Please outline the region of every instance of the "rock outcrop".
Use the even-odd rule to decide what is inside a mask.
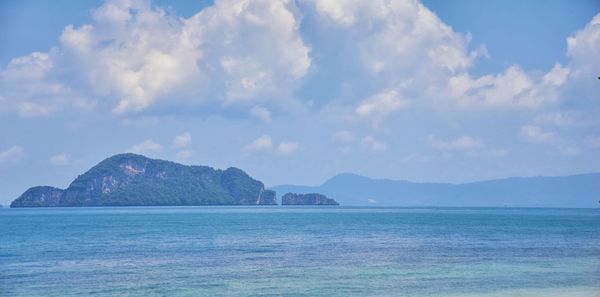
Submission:
[[[316,193],[300,194],[288,193],[281,197],[281,204],[284,205],[338,205],[340,204],[333,199],[329,198],[324,195]]]

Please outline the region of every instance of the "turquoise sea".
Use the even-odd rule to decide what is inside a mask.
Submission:
[[[600,209],[431,208],[275,207],[184,207],[0,209],[0,296],[600,296]]]

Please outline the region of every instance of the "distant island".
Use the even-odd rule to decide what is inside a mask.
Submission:
[[[314,193],[300,194],[292,193],[288,193],[284,195],[283,194],[281,204],[284,205],[338,205],[340,204],[333,199],[329,198],[322,194]]]
[[[213,205],[277,205],[275,191],[266,189],[263,183],[252,178],[240,169],[231,167],[225,170],[215,169],[205,166],[188,166],[168,161],[153,159],[140,155],[127,153],[116,155],[106,159],[75,179],[66,190],[48,186],[32,187],[11,203],[10,207],[73,207],[96,206],[158,206]]]

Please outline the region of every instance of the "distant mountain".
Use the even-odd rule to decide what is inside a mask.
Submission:
[[[308,186],[284,185],[276,186],[271,189],[279,192],[310,193],[317,192],[322,193],[344,205],[362,206],[366,205],[377,206],[467,206],[480,207],[499,206],[522,207],[599,207],[600,193],[600,173],[596,173],[554,177],[540,177],[508,178],[460,184],[438,183],[420,183],[382,179],[373,179],[358,175],[345,173],[335,176],[319,186],[312,187]]]
[[[242,170],[232,167],[225,170],[215,169],[205,166],[189,166],[162,160],[151,159],[141,155],[131,154],[119,154],[104,160],[74,180],[66,190],[45,186],[34,187],[29,189],[13,202],[10,207],[57,207],[80,206],[147,206],[170,205],[276,205],[275,191],[266,190],[262,182],[253,179]]]

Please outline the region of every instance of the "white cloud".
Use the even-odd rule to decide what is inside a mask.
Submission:
[[[387,147],[386,143],[378,139],[374,135],[369,135],[362,137],[357,137],[350,131],[345,130],[336,132],[333,136],[333,140],[341,146],[337,150],[343,153],[348,153],[352,152],[354,147],[357,146],[361,147],[370,151],[377,152],[385,151]]]
[[[268,152],[272,150],[273,146],[272,140],[270,136],[268,135],[262,135],[250,143],[249,143],[242,147],[241,151],[246,153],[263,152]]]
[[[193,152],[190,150],[181,150],[177,152],[176,158],[179,160],[185,160],[191,158],[193,156]]]
[[[64,29],[60,39],[60,48],[73,62],[68,65],[73,72],[82,75],[85,87],[92,90],[96,95],[110,98],[116,113],[142,110],[157,101],[160,97],[180,88],[187,82],[200,75],[195,62],[200,56],[200,51],[185,34],[182,20],[167,15],[165,11],[152,7],[149,1],[133,1],[109,1],[92,12],[93,23],[77,27],[69,26]]]
[[[49,161],[52,165],[59,166],[64,166],[70,164],[71,160],[71,159],[70,155],[66,154],[59,154],[52,156],[49,160]]]
[[[243,146],[241,150],[244,153],[266,153],[273,152],[279,155],[286,156],[291,155],[301,149],[301,144],[297,142],[289,141],[283,141],[275,146],[271,137],[265,134],[257,138],[251,142]]]
[[[545,74],[540,75],[527,73],[518,65],[513,65],[501,72],[480,76],[473,76],[470,71],[476,59],[481,56],[487,56],[487,51],[483,45],[474,50],[468,50],[472,36],[455,32],[419,1],[397,1],[383,0],[361,1],[335,1],[322,0],[310,2],[325,24],[337,26],[342,34],[348,34],[350,42],[344,48],[356,48],[357,56],[348,58],[363,64],[366,71],[372,74],[367,78],[372,80],[372,85],[380,86],[380,92],[394,90],[399,98],[410,98],[430,108],[457,107],[468,110],[504,110],[537,109],[553,104],[561,99],[560,89],[566,84],[572,71],[570,67],[557,64]],[[591,55],[593,42],[588,41],[592,37],[590,24],[585,33],[579,32],[578,37],[586,39],[585,48],[586,55]],[[363,113],[368,113],[369,109],[365,108]],[[594,53],[598,57],[597,48]]]
[[[543,83],[546,85],[556,86],[560,86],[564,84],[565,83],[570,72],[570,69],[563,66],[559,64],[555,64],[554,68],[551,71],[544,75],[543,79]]]
[[[13,60],[0,71],[0,110],[7,110],[28,116],[43,116],[73,107],[88,109],[100,104],[118,113],[140,112],[155,106],[170,105],[182,107],[211,105],[221,107],[238,104],[249,108],[250,115],[266,123],[271,121],[270,103],[285,106],[294,99],[295,90],[312,69],[335,67],[330,64],[312,65],[311,52],[312,45],[306,44],[299,31],[303,15],[314,14],[328,33],[342,35],[340,47],[345,48],[343,59],[356,65],[356,72],[347,75],[357,77],[373,88],[369,98],[353,98],[346,100],[346,117],[366,118],[377,125],[392,113],[406,106],[406,100],[432,108],[457,105],[466,109],[537,109],[570,98],[561,91],[576,81],[585,81],[591,94],[596,83],[586,78],[596,77],[600,64],[600,33],[600,14],[567,41],[569,61],[566,66],[556,64],[545,73],[528,72],[515,64],[498,73],[475,76],[470,71],[478,57],[486,55],[485,46],[470,50],[471,35],[456,32],[418,1],[371,0],[367,1],[266,1],[218,0],[189,18],[177,17],[147,1],[139,0],[122,1],[110,0],[92,12],[92,22],[79,26],[67,26],[61,34],[58,45],[45,53],[36,52]],[[348,83],[342,79],[334,82],[341,85]]]
[[[12,98],[16,110],[25,114],[46,115],[78,102],[80,106],[87,102],[81,94],[100,99],[117,113],[138,112],[160,102],[166,104],[197,104],[203,98],[216,98],[228,104],[286,96],[291,93],[297,80],[304,76],[310,66],[309,47],[305,45],[300,37],[294,3],[289,1],[265,1],[219,0],[187,19],[171,15],[162,9],[152,6],[150,1],[137,0],[125,1],[110,0],[92,12],[92,22],[78,27],[70,25],[63,30],[59,44],[50,53],[36,53],[14,59],[8,67],[0,72],[1,97]]]
[[[334,141],[344,144],[346,144],[354,142],[355,138],[352,132],[350,131],[345,130],[343,131],[339,131],[335,133],[333,137]]]
[[[597,85],[597,79],[593,79],[598,76],[598,69],[600,69],[600,12],[593,17],[593,19],[582,30],[578,31],[575,35],[571,36],[567,39],[567,55],[570,60],[570,66],[573,68],[572,75],[575,79],[581,79]]]
[[[348,1],[344,3],[334,0],[323,0],[319,1],[314,1],[313,3],[316,7],[317,11],[325,16],[330,18],[334,22],[347,26],[354,24],[356,19],[354,14],[356,9],[360,2],[356,1]]]
[[[293,1],[245,1],[225,0],[216,1],[214,5],[206,8],[186,21],[186,32],[191,35],[200,37],[200,42],[208,46],[202,47],[204,54],[201,63],[210,75],[218,78],[217,84],[223,85],[224,100],[228,103],[252,100],[268,95],[283,93],[292,88],[294,81],[304,76],[310,67],[309,47],[305,45],[298,31],[299,23],[296,16]]]
[[[469,136],[461,136],[457,138],[450,140],[446,141],[438,139],[435,135],[428,135],[426,139],[428,144],[432,147],[439,150],[446,151],[469,151],[483,148],[484,146],[483,142],[479,139],[474,138]]]
[[[389,0],[349,1],[342,2],[322,0],[314,2],[314,9],[326,24],[337,25],[342,35],[347,33],[349,42],[343,47],[354,49],[357,55],[346,58],[363,66],[366,77],[370,84],[378,88],[377,94],[382,94],[377,105],[374,98],[370,101],[363,101],[355,111],[360,116],[372,115],[376,127],[388,114],[405,106],[406,102],[399,98],[409,98],[417,103],[437,107],[436,101],[450,101],[454,104],[457,98],[448,98],[448,79],[453,76],[464,76],[479,56],[486,55],[485,46],[471,52],[468,48],[472,37],[455,32],[419,1],[393,1]]]
[[[0,164],[5,163],[12,162],[16,162],[23,158],[25,155],[25,151],[23,147],[17,145],[9,148],[3,151],[0,151]]]
[[[572,112],[553,112],[549,113],[546,113],[538,115],[533,119],[536,124],[546,125],[550,125],[562,127],[570,126],[575,125],[580,121],[577,117],[577,115]]]
[[[80,95],[67,85],[60,81],[54,60],[56,55],[55,51],[48,53],[35,52],[27,56],[18,57],[11,60],[5,69],[0,69],[0,98],[3,98],[2,109],[15,112],[23,116],[44,116],[70,106],[74,106],[84,109],[91,107],[92,103]]]
[[[554,102],[559,99],[558,89],[565,81],[565,77],[569,70],[557,64],[550,72],[545,75],[543,79],[535,80],[523,71],[519,66],[515,65],[511,66],[502,73],[495,75],[487,75],[474,79],[467,72],[448,78],[448,90],[440,89],[438,96],[445,96],[442,94],[448,94],[446,98],[456,103],[460,106],[469,109],[536,109]]]
[[[393,1],[387,0],[347,1],[343,2],[327,0],[312,1],[315,11],[327,21],[339,25],[346,30],[352,32],[353,42],[359,48],[360,58],[366,67],[375,73],[392,74],[394,79],[398,77],[402,79],[424,76],[431,70],[436,69],[453,72],[470,66],[477,53],[470,53],[466,50],[470,38],[456,33],[433,13],[417,1]],[[421,64],[419,69],[415,64]]]
[[[300,144],[296,142],[281,142],[277,147],[277,153],[281,155],[290,155],[294,153],[300,148]]]
[[[177,148],[183,148],[188,147],[191,145],[192,141],[192,136],[189,132],[185,132],[180,135],[177,135],[173,140],[173,146]]]
[[[527,125],[521,127],[519,131],[521,136],[525,139],[530,142],[537,143],[552,143],[556,142],[558,138],[554,133],[545,131],[540,127],[531,125]]]
[[[155,142],[151,139],[148,139],[140,143],[136,144],[127,150],[129,152],[140,154],[150,154],[158,152],[162,150],[162,145],[159,144]]]
[[[372,151],[377,152],[384,151],[387,149],[387,145],[383,142],[378,140],[373,136],[365,136],[360,141],[362,145]]]
[[[249,111],[252,116],[260,120],[265,123],[270,123],[271,121],[271,112],[266,108],[259,106],[254,106]]]
[[[387,90],[372,96],[362,101],[355,110],[359,117],[371,119],[375,125],[377,125],[390,114],[406,106],[406,101],[399,98],[397,90]]]

